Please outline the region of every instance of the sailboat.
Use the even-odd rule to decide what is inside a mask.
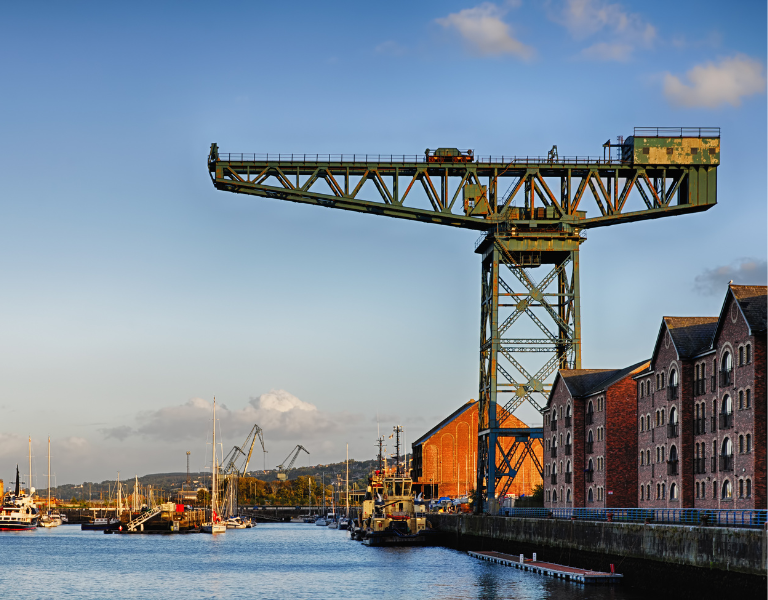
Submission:
[[[227,529],[226,524],[223,523],[217,513],[217,504],[218,464],[216,455],[215,436],[216,423],[215,416],[215,397],[213,403],[213,418],[212,457],[212,477],[211,510],[211,519],[209,523],[204,523],[201,527],[201,532],[213,534],[225,533]]]
[[[346,486],[345,490],[346,498],[346,508],[345,515],[339,520],[338,529],[342,530],[346,530],[350,528],[349,509],[349,455],[348,444],[347,442],[346,451]]]
[[[47,509],[47,513],[40,518],[38,522],[38,527],[50,528],[59,526],[62,522],[59,514],[51,514],[51,496],[50,491],[51,487],[50,476],[51,469],[50,460],[50,436],[48,439],[48,488]]]

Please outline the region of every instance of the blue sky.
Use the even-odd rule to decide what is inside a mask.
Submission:
[[[480,154],[543,154],[555,143],[562,154],[599,155],[606,138],[631,134],[633,126],[719,126],[723,129],[718,206],[705,213],[593,230],[581,251],[584,367],[620,367],[649,356],[662,315],[718,314],[727,281],[766,283],[766,3],[744,2],[728,12],[715,2],[580,2],[293,3],[29,3],[6,6],[0,24],[3,146],[0,150],[0,290],[0,474],[9,477],[16,462],[26,462],[26,436],[32,435],[39,474],[44,471],[44,437],[51,435],[57,480],[73,482],[184,468],[188,449],[195,469],[205,464],[209,403],[215,395],[224,405],[221,424],[225,449],[241,441],[254,421],[265,427],[270,467],[280,462],[297,442],[312,450],[311,463],[340,460],[347,440],[353,457],[373,456],[377,412],[385,430],[402,421],[411,440],[477,393],[480,266],[472,232],[216,192],[209,181],[205,161],[211,141],[227,152],[306,152],[414,154],[435,146],[470,147]]]

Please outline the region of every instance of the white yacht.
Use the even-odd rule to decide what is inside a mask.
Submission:
[[[22,493],[20,490],[19,472],[17,465],[15,488],[14,492],[4,495],[2,505],[2,511],[0,514],[0,531],[15,531],[32,530],[36,528],[38,523],[39,512],[35,505],[32,497],[34,493],[35,489],[30,486],[29,493]]]

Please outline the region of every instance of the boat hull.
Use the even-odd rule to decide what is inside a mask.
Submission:
[[[15,523],[6,521],[0,524],[0,531],[27,531],[36,529],[37,525],[36,521],[35,523]]]

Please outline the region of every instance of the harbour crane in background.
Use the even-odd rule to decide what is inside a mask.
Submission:
[[[257,437],[260,442],[264,453],[266,453],[262,429],[255,423],[242,446],[234,446],[223,460],[220,475],[226,482],[225,503],[224,514],[229,517],[237,515],[238,509],[237,495],[239,486],[239,480],[247,471]],[[249,448],[246,454],[245,448]]]
[[[521,427],[509,419],[525,402],[543,415],[556,369],[581,369],[581,340],[579,250],[588,229],[709,210],[717,202],[717,168],[720,163],[720,129],[716,127],[671,128],[637,127],[632,135],[602,144],[603,156],[564,156],[552,149],[546,156],[478,156],[474,151],[443,147],[418,155],[320,154],[261,154],[221,153],[216,143],[211,144],[207,166],[214,187],[219,190],[480,231],[474,250],[481,258],[481,306],[479,406],[475,510],[494,513],[528,455],[543,478],[544,469],[535,452],[544,448],[544,426]],[[545,275],[537,280],[530,271],[545,267]]]
[[[292,468],[300,452],[303,451],[309,455],[309,451],[301,445],[298,445],[293,449],[282,463],[276,467],[278,480],[283,481],[287,481],[288,473]],[[286,461],[288,463],[287,468],[285,465]]]

